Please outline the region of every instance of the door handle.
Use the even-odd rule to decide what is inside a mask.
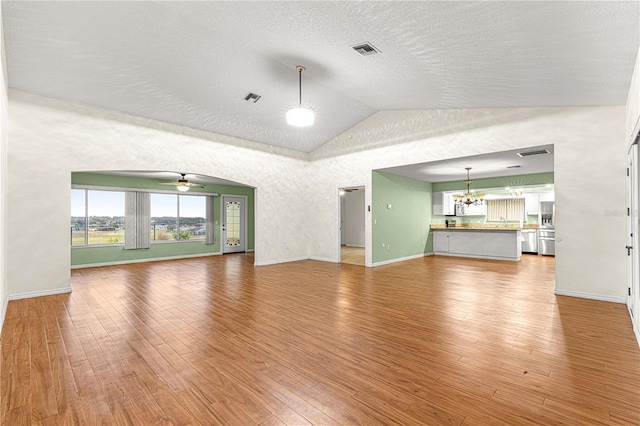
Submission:
[[[624,247],[627,249],[627,255],[630,256],[631,250],[632,249],[634,248],[632,246],[628,246],[628,245]]]

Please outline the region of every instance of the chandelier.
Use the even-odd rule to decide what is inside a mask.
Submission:
[[[465,182],[466,186],[466,194],[454,194],[453,196],[455,203],[459,205],[463,204],[470,205],[478,205],[483,203],[484,198],[484,194],[475,194],[470,191],[470,185],[472,182],[470,179],[469,173],[472,167],[466,167],[465,169],[467,172],[467,178]]]

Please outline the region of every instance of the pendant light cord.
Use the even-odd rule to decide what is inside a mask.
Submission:
[[[302,67],[298,68],[299,72],[299,105],[301,105],[301,83]]]

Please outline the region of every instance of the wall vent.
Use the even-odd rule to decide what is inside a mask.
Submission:
[[[520,165],[513,165],[511,166],[507,166],[507,169],[515,169],[523,167]]]
[[[524,152],[519,152],[516,154],[520,157],[527,157],[532,156],[545,154],[549,154],[551,152],[547,149],[541,149],[543,150],[539,150]]]
[[[248,101],[253,100],[253,103],[256,103],[261,97],[261,95],[258,95],[254,93],[248,93],[244,98],[245,101]]]
[[[367,42],[356,45],[350,47],[360,54],[364,56],[367,56],[376,54],[381,53],[380,50],[375,47],[371,44]]]

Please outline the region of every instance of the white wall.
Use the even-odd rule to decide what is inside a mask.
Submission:
[[[314,213],[311,228],[318,231],[312,237],[311,255],[316,258],[335,259],[335,223],[336,202],[333,188],[347,186],[352,182],[366,182],[366,205],[371,204],[371,170],[376,169],[542,145],[553,143],[555,147],[555,179],[557,226],[556,284],[558,292],[567,294],[596,295],[602,298],[623,302],[626,290],[625,275],[625,202],[624,183],[625,107],[446,111],[439,120],[437,112],[407,112],[412,119],[399,123],[397,112],[378,113],[371,118],[378,134],[370,131],[366,121],[344,137],[352,142],[349,147],[342,146],[343,141],[334,141],[337,150],[346,151],[345,155],[320,159],[312,163],[315,190],[311,208]],[[433,136],[412,142],[389,144],[388,139],[398,132],[416,135],[429,134]],[[367,246],[371,248],[371,214],[367,211],[366,236]],[[362,151],[357,144],[365,139],[381,148]],[[366,254],[367,265],[371,265],[371,254],[369,249]]]
[[[626,133],[628,142],[633,142],[636,135],[632,134],[635,130],[637,131],[640,127],[638,121],[640,118],[640,49],[639,49],[634,68],[631,81],[626,103]]]
[[[371,204],[371,169],[487,153],[553,143],[555,147],[557,222],[557,287],[560,292],[593,295],[623,301],[625,293],[624,186],[625,108],[617,107],[555,109],[471,110],[436,112],[379,113],[370,118],[378,132],[365,131],[367,122],[349,132],[351,144],[347,150],[340,139],[331,143],[342,155],[330,157],[324,147],[323,155],[313,162],[217,142],[171,132],[101,118],[98,112],[92,110],[86,115],[71,111],[64,104],[10,92],[9,105],[9,165],[8,224],[9,228],[8,269],[9,294],[52,290],[70,286],[68,233],[70,172],[86,170],[170,170],[204,174],[240,182],[256,187],[256,213],[255,257],[258,264],[310,257],[338,262],[339,219],[337,188],[366,185],[365,205]],[[365,242],[371,247],[371,214],[366,212]],[[403,138],[430,135],[411,142],[395,143],[399,131]],[[371,150],[358,149],[358,141],[370,142],[379,147]],[[371,249],[366,252],[366,263],[371,264]],[[166,125],[177,133],[184,129]]]
[[[89,110],[89,116],[65,110],[65,104],[26,95],[11,91],[9,95],[9,163],[8,236],[10,243],[8,254],[8,269],[9,295],[67,289],[70,284],[70,251],[68,237],[71,171],[128,170],[163,170],[195,173],[223,178],[256,187],[255,244],[255,262],[262,263],[308,257],[308,242],[304,236],[306,228],[301,212],[306,211],[305,195],[308,190],[304,179],[307,163],[298,159],[139,126],[100,118],[100,112]],[[52,104],[55,109],[41,104]]]
[[[346,232],[344,244],[348,246],[365,247],[365,194],[363,189],[356,191],[344,193],[345,205],[345,224]]]
[[[2,66],[0,76],[0,330],[1,330],[6,310],[6,305],[8,293],[7,286],[6,253],[6,219],[8,168],[7,162],[8,142],[8,117],[7,80],[3,25],[2,22],[2,2],[0,2],[0,53]]]

